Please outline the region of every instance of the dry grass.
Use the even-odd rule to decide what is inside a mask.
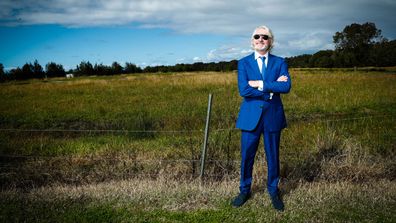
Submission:
[[[387,222],[393,222],[396,218],[396,183],[388,180],[373,181],[362,184],[356,184],[349,182],[333,182],[299,183],[293,190],[283,194],[286,209],[285,213],[278,213],[272,209],[268,196],[265,191],[254,190],[252,199],[247,202],[245,206],[239,209],[230,208],[230,201],[237,193],[238,184],[236,180],[226,180],[203,184],[197,181],[168,180],[164,178],[159,178],[155,180],[137,179],[96,184],[82,185],[77,187],[64,185],[39,188],[25,193],[16,190],[1,192],[0,207],[5,204],[17,206],[24,204],[27,216],[12,216],[7,208],[2,211],[3,215],[0,219],[36,221],[85,221],[91,221],[96,218],[92,211],[99,212],[99,221],[156,222],[177,222],[181,221],[198,222],[206,221],[247,222]],[[81,208],[77,217],[70,212],[76,212],[75,208]]]
[[[190,181],[168,180],[163,177],[160,177],[154,180],[150,180],[142,178],[138,178],[129,180],[108,182],[106,183],[83,185],[74,187],[65,185],[45,187],[30,191],[28,197],[33,200],[69,200],[67,199],[78,200],[83,196],[92,200],[99,200],[104,203],[116,200],[117,202],[126,204],[131,203],[144,206],[148,210],[159,208],[169,210],[186,210],[209,209],[213,209],[216,201],[218,198],[230,196],[237,186],[236,182],[231,182],[227,181],[215,183],[210,183],[202,185],[199,181]]]
[[[287,174],[286,178],[297,180],[302,179],[310,182],[315,181],[325,181],[336,182],[340,181],[351,182],[360,182],[369,181],[375,179],[383,179],[396,180],[396,166],[392,157],[383,157],[369,153],[369,149],[364,147],[362,143],[353,138],[346,138],[332,130],[328,130],[322,135],[318,135],[315,141],[315,145],[312,149],[314,152]]]

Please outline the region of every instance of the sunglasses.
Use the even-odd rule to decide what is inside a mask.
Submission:
[[[256,34],[252,37],[257,40],[261,37],[265,40],[268,40],[270,37],[268,35],[264,35],[260,34],[261,35],[258,34]]]

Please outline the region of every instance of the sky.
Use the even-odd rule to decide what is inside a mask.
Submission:
[[[75,68],[82,61],[106,65],[110,65],[115,61],[123,65],[127,62],[136,64],[141,67],[161,65],[174,65],[180,63],[211,62],[228,61],[241,58],[252,52],[250,45],[251,34],[257,26],[265,25],[273,30],[275,43],[272,53],[279,56],[286,57],[315,53],[320,50],[334,49],[333,36],[337,31],[342,31],[348,24],[357,23],[374,22],[385,38],[391,40],[396,39],[396,0],[244,0],[238,1],[198,0],[192,1],[178,0],[9,0],[0,0],[0,62],[6,70],[22,66],[26,63],[33,63],[36,58],[43,67],[50,62],[62,64],[66,70]]]

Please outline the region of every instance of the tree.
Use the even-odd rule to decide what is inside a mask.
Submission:
[[[2,77],[5,73],[4,72],[4,68],[3,64],[0,63],[0,74]]]
[[[123,73],[123,68],[119,63],[115,62],[113,62],[111,67],[112,73],[113,74],[119,74]]]
[[[7,80],[7,77],[4,71],[4,67],[3,64],[0,63],[0,82],[3,82]]]
[[[57,64],[53,62],[50,62],[46,64],[46,73],[47,77],[64,77],[66,73],[62,65],[61,64]]]
[[[22,68],[22,77],[20,77],[18,78],[24,80],[34,78],[34,70],[33,72],[34,68],[33,65],[30,63],[25,63]]]
[[[14,69],[11,69],[9,73],[10,77],[10,79],[21,80],[27,79],[24,75],[24,74],[21,68],[18,67]]]
[[[374,23],[367,22],[361,25],[354,23],[350,25],[346,26],[342,32],[336,32],[333,37],[333,41],[335,45],[336,51],[348,54],[348,61],[350,61],[352,66],[366,65],[369,56],[368,52],[372,46],[376,43],[381,42],[385,40],[381,34],[381,30],[376,28]],[[351,55],[354,58],[350,58]]]
[[[110,75],[112,74],[112,68],[108,66],[102,64],[102,63],[100,64],[95,64],[93,70],[94,68],[94,73],[99,76]]]
[[[370,64],[372,66],[395,66],[396,64],[396,40],[391,40],[393,41],[386,41],[379,43],[375,44],[372,48],[370,55],[373,55],[369,58],[371,59]]]
[[[310,67],[310,65],[309,63],[312,56],[313,55],[307,54],[302,54],[304,55],[300,55],[292,57],[285,58],[287,63],[289,67],[294,67],[305,68]]]
[[[39,61],[35,60],[33,66],[33,74],[34,78],[44,78],[45,76],[45,74],[42,67],[38,62]]]
[[[125,73],[141,73],[142,71],[142,69],[141,68],[136,66],[136,65],[132,63],[127,62],[125,63],[125,67],[124,69]]]
[[[88,62],[82,61],[79,66],[78,64],[75,71],[75,73],[78,75],[94,75],[94,69],[92,65],[88,60]]]
[[[328,67],[333,67],[334,62],[333,59],[333,51],[331,50],[321,50],[312,55],[312,56],[309,60],[310,67],[325,67],[330,68]]]

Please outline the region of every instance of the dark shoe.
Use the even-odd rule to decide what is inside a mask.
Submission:
[[[235,207],[240,207],[249,199],[251,195],[250,193],[246,194],[240,193],[232,202],[232,206]]]
[[[274,208],[278,211],[284,211],[284,204],[280,198],[279,195],[275,195],[273,196],[269,196],[271,197],[271,201]]]

